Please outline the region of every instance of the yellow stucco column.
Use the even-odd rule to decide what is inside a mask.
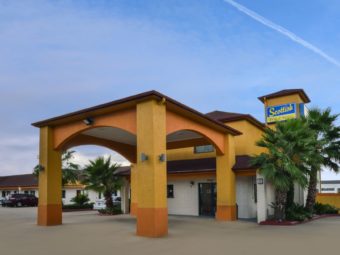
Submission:
[[[225,151],[224,155],[216,155],[216,171],[217,193],[217,206],[216,219],[223,221],[229,221],[236,220],[236,191],[235,180],[236,178],[232,168],[235,162],[235,156],[234,139],[232,135],[225,135]]]
[[[166,155],[166,109],[165,105],[155,100],[142,102],[137,105],[137,167],[138,197],[137,220],[137,235],[149,237],[158,237],[167,235],[168,231],[168,217],[166,191],[167,180],[166,167],[166,160],[162,161],[159,157],[163,154]]]
[[[40,130],[40,152],[39,157],[40,165],[44,168],[39,174],[39,194],[38,217],[38,225],[46,226],[57,225],[62,224],[62,198],[61,189],[62,185],[61,180],[61,153],[53,149],[53,129],[49,127],[41,127]]]
[[[130,183],[131,193],[131,197],[130,214],[134,216],[137,216],[138,198],[138,190],[137,177],[138,179],[137,172],[137,168],[135,164],[131,164]]]

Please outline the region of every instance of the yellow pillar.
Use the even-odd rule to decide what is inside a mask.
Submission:
[[[137,177],[138,179],[137,173],[137,169],[135,164],[131,164],[130,182],[131,188],[131,201],[130,210],[130,214],[134,216],[137,216],[138,198],[138,194]]]
[[[137,223],[137,235],[149,237],[158,237],[167,235],[168,229],[168,217],[166,191],[167,178],[166,169],[166,160],[161,161],[159,157],[162,154],[166,155],[166,109],[165,105],[155,100],[142,102],[137,105],[137,162],[138,194]],[[144,160],[141,156],[145,155]]]
[[[40,152],[39,156],[40,160],[40,165],[45,168],[39,173],[39,194],[38,217],[38,225],[45,226],[57,225],[62,224],[62,202],[61,185],[62,187],[61,178],[61,153],[53,149],[53,129],[49,127],[42,127],[40,130]]]
[[[216,171],[217,193],[217,206],[216,219],[223,221],[229,221],[236,220],[236,196],[235,175],[232,169],[235,162],[234,139],[232,135],[225,135],[225,151],[224,155],[216,155]]]

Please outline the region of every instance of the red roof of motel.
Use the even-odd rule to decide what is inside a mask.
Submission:
[[[176,160],[167,162],[167,174],[178,173],[187,173],[210,172],[216,172],[216,158],[202,158],[200,159]],[[258,169],[251,164],[251,157],[248,155],[240,155],[236,156],[236,160],[235,164],[232,169],[236,172],[247,170],[253,170]],[[117,172],[121,175],[126,176],[130,175],[130,167],[121,167]]]
[[[0,177],[0,187],[25,187],[38,186],[38,178],[32,174],[24,174],[22,175],[18,175],[6,176]]]
[[[210,118],[214,119],[223,123],[232,122],[230,121],[246,120],[248,121],[259,128],[263,130],[265,127],[265,125],[261,122],[249,114],[236,113],[220,111],[214,111],[206,114],[206,116],[210,117]]]
[[[194,115],[203,122],[211,124],[217,128],[233,135],[238,135],[243,134],[237,130],[225,125],[222,123],[213,119],[208,116],[173,99],[157,91],[150,91],[128,97],[92,107],[73,112],[64,115],[37,122],[31,124],[36,127],[41,127],[51,125],[51,126],[58,125],[59,121],[64,121],[70,118],[75,117],[83,118],[96,116],[98,114],[98,110],[101,110],[105,108],[110,109],[114,107],[118,107],[119,105],[123,105],[129,102],[137,102],[145,100],[151,98],[155,98],[161,100],[165,99],[165,103],[169,103]]]
[[[309,97],[307,95],[303,89],[286,89],[284,90],[283,90],[269,94],[259,97],[258,98],[260,101],[264,103],[264,100],[267,99],[274,98],[278,97],[291,95],[294,94],[299,94],[302,99],[305,103],[309,103],[310,101]]]

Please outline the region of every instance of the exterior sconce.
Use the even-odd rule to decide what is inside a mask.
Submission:
[[[165,154],[161,154],[160,156],[159,154],[159,161],[163,162],[166,161],[166,155]]]
[[[148,160],[149,158],[145,153],[141,153],[141,161],[143,162]]]
[[[45,167],[43,165],[39,164],[37,167],[38,171],[41,172],[45,170]]]
[[[94,119],[90,117],[89,117],[85,119],[84,118],[83,123],[88,126],[90,125],[93,125],[94,121]]]
[[[194,181],[190,181],[191,188],[192,187],[196,184],[195,183]]]
[[[257,184],[261,185],[264,184],[264,179],[262,178],[257,178]]]

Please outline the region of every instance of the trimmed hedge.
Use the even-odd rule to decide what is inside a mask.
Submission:
[[[86,204],[82,205],[74,204],[70,204],[68,205],[63,205],[62,209],[73,209],[71,210],[80,209],[93,209],[93,204]]]
[[[331,205],[327,204],[315,203],[314,208],[314,212],[319,215],[326,214],[338,214],[338,209]]]
[[[114,215],[121,214],[122,212],[121,208],[119,207],[121,206],[115,206],[111,208],[102,209],[98,210],[99,213],[105,215]]]

